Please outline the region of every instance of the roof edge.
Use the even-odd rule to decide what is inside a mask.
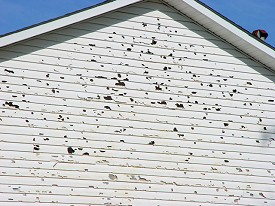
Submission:
[[[266,66],[275,72],[275,48],[261,40],[257,39],[249,33],[249,32],[222,15],[212,9],[203,3],[198,0],[162,0],[167,3],[187,16],[200,24],[207,29],[220,37],[224,40],[248,55],[259,62]]]
[[[111,11],[130,5],[136,3],[143,1],[141,0],[118,0],[114,1],[114,0],[103,2],[94,6],[64,15],[64,16],[59,17],[28,27],[0,36],[0,48],[28,39],[32,38],[39,35],[44,34],[51,31],[62,28],[87,19],[92,18]],[[90,12],[92,8],[93,12]]]

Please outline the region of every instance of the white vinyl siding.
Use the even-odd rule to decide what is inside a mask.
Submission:
[[[55,205],[59,206],[76,205],[115,205],[208,206],[217,205],[270,206],[275,204],[275,89],[274,84],[275,74],[206,30],[175,10],[157,1],[147,1],[70,26],[0,50],[0,169],[0,205]],[[72,148],[75,152],[69,155],[68,148]]]

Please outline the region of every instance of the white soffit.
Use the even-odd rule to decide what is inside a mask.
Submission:
[[[186,15],[190,18],[197,22],[204,27],[217,35],[234,46],[258,61],[275,71],[275,51],[264,43],[256,39],[246,32],[239,28],[235,25],[226,19],[205,7],[205,6],[195,0],[162,0],[169,4],[176,9]]]

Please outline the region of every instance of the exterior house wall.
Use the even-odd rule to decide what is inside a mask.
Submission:
[[[0,100],[1,104],[0,125],[0,200],[4,206],[17,205],[94,205],[186,205],[190,206],[235,205],[265,205],[270,206],[275,204],[275,145],[274,141],[275,123],[275,106],[274,73],[209,32],[172,8],[157,1],[147,1],[110,13],[4,48],[0,49]]]

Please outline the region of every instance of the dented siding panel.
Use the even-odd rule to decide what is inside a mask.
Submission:
[[[0,100],[1,104],[0,125],[0,203],[7,205],[180,205],[254,205],[275,205],[275,164],[274,160],[275,144],[274,138],[275,126],[275,89],[274,84],[275,74],[181,14],[158,1],[147,1],[62,29],[0,50]]]

